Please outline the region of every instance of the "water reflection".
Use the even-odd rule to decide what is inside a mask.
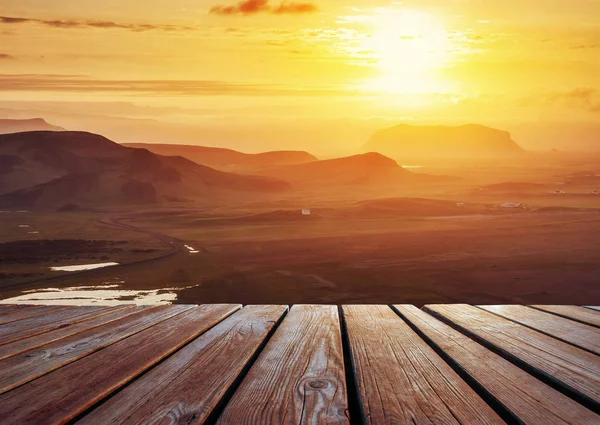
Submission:
[[[85,264],[81,265],[61,266],[56,266],[50,267],[50,271],[70,271],[68,272],[77,271],[89,270],[117,265],[120,263],[114,262],[104,262],[106,263]]]
[[[124,304],[153,305],[170,304],[176,300],[177,296],[176,292],[167,289],[147,290],[127,290],[117,289],[121,285],[105,285],[103,286],[86,286],[62,288],[49,288],[40,290],[26,291],[21,295],[4,300],[0,300],[0,304],[30,304],[53,305],[101,305],[110,306]]]
[[[177,291],[199,287],[201,283],[191,286],[166,288],[146,290],[120,289],[126,281],[116,278],[96,287],[92,285],[61,288],[47,288],[39,290],[30,290],[24,291],[18,296],[11,298],[0,300],[0,304],[24,304],[47,305],[69,305],[84,306],[95,305],[110,306],[126,304],[147,305],[158,305],[171,304],[177,300]]]
[[[189,253],[191,254],[195,254],[199,252],[199,251],[194,248],[193,247],[189,245],[185,245],[186,249],[188,249]]]

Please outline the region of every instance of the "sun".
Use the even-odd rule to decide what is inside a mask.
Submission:
[[[372,35],[364,40],[364,48],[371,52],[373,58],[377,64],[377,76],[366,84],[367,88],[388,93],[400,93],[405,94],[428,93],[440,91],[443,85],[436,76],[438,70],[446,64],[449,48],[448,37],[442,25],[433,15],[411,9],[385,9],[376,11],[372,21]]]

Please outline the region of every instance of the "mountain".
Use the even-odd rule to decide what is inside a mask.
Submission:
[[[448,126],[414,126],[402,124],[397,126],[377,131],[364,147],[364,151],[375,151],[395,158],[410,159],[418,158],[469,157],[486,157],[507,156],[520,154],[524,151],[512,140],[510,134],[507,132],[479,125],[466,125],[454,127]]]
[[[32,131],[65,131],[65,129],[48,123],[42,118],[35,118],[33,119],[0,119],[0,134],[5,134]]]
[[[0,135],[0,204],[20,206],[51,206],[74,202],[88,204],[146,203],[167,200],[181,200],[198,199],[211,200],[236,199],[245,195],[251,197],[259,193],[281,192],[291,188],[287,182],[268,177],[242,175],[218,171],[181,157],[167,157],[155,154],[147,150],[125,147],[96,134],[81,132],[50,132],[42,131]]]
[[[392,184],[411,179],[414,174],[402,168],[393,160],[378,153],[367,153],[348,157],[315,161],[307,163],[272,168],[259,171],[261,175],[271,176],[291,182],[293,186],[297,187],[318,185],[327,186],[359,186]]]
[[[305,163],[318,160],[308,152],[300,151],[276,151],[253,154],[249,154],[229,149],[191,145],[171,144],[133,143],[128,143],[123,146],[138,148],[144,148],[159,155],[172,156],[181,156],[200,164],[219,169],[227,170],[246,169]]]

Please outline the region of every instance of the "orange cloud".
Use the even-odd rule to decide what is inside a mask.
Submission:
[[[17,92],[21,91],[36,92],[104,93],[123,93],[156,96],[174,95],[199,96],[233,95],[238,96],[262,96],[266,95],[279,96],[321,96],[342,95],[346,96],[356,94],[354,91],[331,86],[297,87],[274,84],[257,84],[212,80],[118,80],[96,79],[87,76],[69,75],[23,74],[0,74],[0,92]]]
[[[261,13],[284,14],[306,14],[315,12],[319,9],[316,4],[308,2],[303,2],[299,3],[282,1],[279,5],[275,6],[271,5],[269,0],[245,0],[235,5],[228,5],[230,6],[220,5],[214,6],[210,9],[210,13],[222,15],[249,15]]]
[[[157,30],[167,31],[190,30],[193,28],[184,26],[168,25],[144,24],[132,24],[109,21],[81,20],[55,20],[0,16],[0,23],[13,25],[18,24],[35,23],[51,27],[68,29],[77,28],[90,28],[113,29],[123,29],[138,32]]]

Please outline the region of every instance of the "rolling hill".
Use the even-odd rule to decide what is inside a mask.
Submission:
[[[361,186],[394,184],[407,181],[414,177],[415,175],[399,166],[394,160],[378,153],[367,153],[347,157],[316,161],[303,164],[290,165],[282,167],[276,167],[258,171],[262,175],[274,177],[291,182],[296,187],[301,187],[318,185],[325,186]]]
[[[301,151],[276,151],[253,154],[244,153],[230,149],[190,145],[172,144],[132,143],[128,143],[123,146],[138,148],[144,148],[159,155],[170,156],[181,156],[200,164],[208,166],[213,168],[232,171],[237,170],[245,170],[266,167],[306,163],[317,160],[317,158],[307,152]]]
[[[466,125],[454,127],[448,126],[415,126],[402,124],[397,126],[377,131],[373,135],[363,148],[364,151],[375,151],[394,158],[410,159],[431,158],[446,158],[489,157],[518,155],[524,151],[511,139],[511,135],[507,132],[479,125]]]
[[[258,193],[267,193],[284,191],[290,188],[288,183],[271,177],[242,175],[218,171],[181,157],[167,157],[155,154],[147,150],[125,147],[96,134],[81,132],[51,132],[42,131],[0,135],[0,204],[24,206],[51,206],[74,202],[88,204],[146,203],[167,200],[181,200],[198,199],[209,200],[237,198],[246,195],[250,197]]]
[[[65,131],[64,128],[52,125],[48,123],[42,118],[36,118],[32,119],[0,119],[0,134],[6,134],[31,131]]]

